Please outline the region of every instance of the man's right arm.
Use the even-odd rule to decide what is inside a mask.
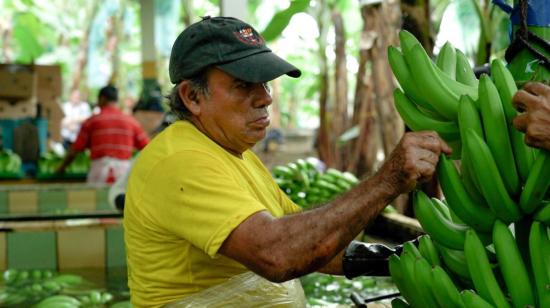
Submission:
[[[418,182],[424,182],[430,179],[434,173],[440,153],[451,153],[450,148],[433,132],[407,133],[379,171],[372,177],[362,182],[349,192],[326,205],[309,211],[280,218],[275,218],[265,211],[256,213],[237,226],[225,241],[220,249],[220,253],[238,261],[260,275],[272,281],[286,281],[318,270],[328,265],[354,238],[388,204],[401,193],[406,193],[415,187]],[[334,272],[335,267],[331,266],[330,272]]]

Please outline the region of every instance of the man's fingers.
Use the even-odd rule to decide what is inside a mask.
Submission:
[[[436,168],[434,164],[427,162],[428,161],[419,160],[417,163],[417,169],[418,175],[417,182],[420,183],[426,182],[430,180],[433,176],[435,172]]]
[[[536,96],[550,96],[550,86],[540,82],[527,82],[522,89],[523,90]]]
[[[522,132],[525,132],[527,127],[528,121],[528,115],[526,114],[522,114],[517,116],[513,119],[513,126],[518,130]]]
[[[451,154],[452,150],[443,139],[441,139],[437,133],[433,131],[426,131],[417,133],[423,138],[419,145],[424,148],[432,151],[438,155],[442,152],[446,154]]]
[[[519,112],[523,112],[529,110],[530,107],[538,101],[538,97],[535,95],[524,90],[520,90],[512,97],[512,102],[515,107]]]

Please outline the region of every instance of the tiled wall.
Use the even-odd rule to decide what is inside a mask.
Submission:
[[[122,267],[126,265],[122,225],[111,218],[107,224],[96,224],[92,226],[72,226],[65,225],[58,229],[48,229],[37,231],[0,231],[0,271],[8,268],[25,269],[50,269],[63,270],[75,268],[89,268]],[[108,187],[90,187],[83,185],[50,185],[45,184],[12,188],[0,186],[0,217],[12,214],[18,214],[80,212],[92,213],[111,209],[107,202]]]

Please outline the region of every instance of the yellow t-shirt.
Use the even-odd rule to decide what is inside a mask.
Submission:
[[[248,271],[243,265],[216,252],[234,228],[251,215],[267,209],[275,218],[301,210],[279,188],[266,168],[252,151],[244,152],[241,159],[232,155],[202,133],[187,121],[177,121],[152,140],[140,154],[132,170],[128,184],[124,216],[125,239],[128,262],[128,276],[132,302],[135,306],[157,307],[226,281],[230,277]]]

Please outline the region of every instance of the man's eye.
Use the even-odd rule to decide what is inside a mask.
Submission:
[[[238,88],[241,88],[246,89],[251,88],[253,84],[249,82],[239,82],[237,85]]]

